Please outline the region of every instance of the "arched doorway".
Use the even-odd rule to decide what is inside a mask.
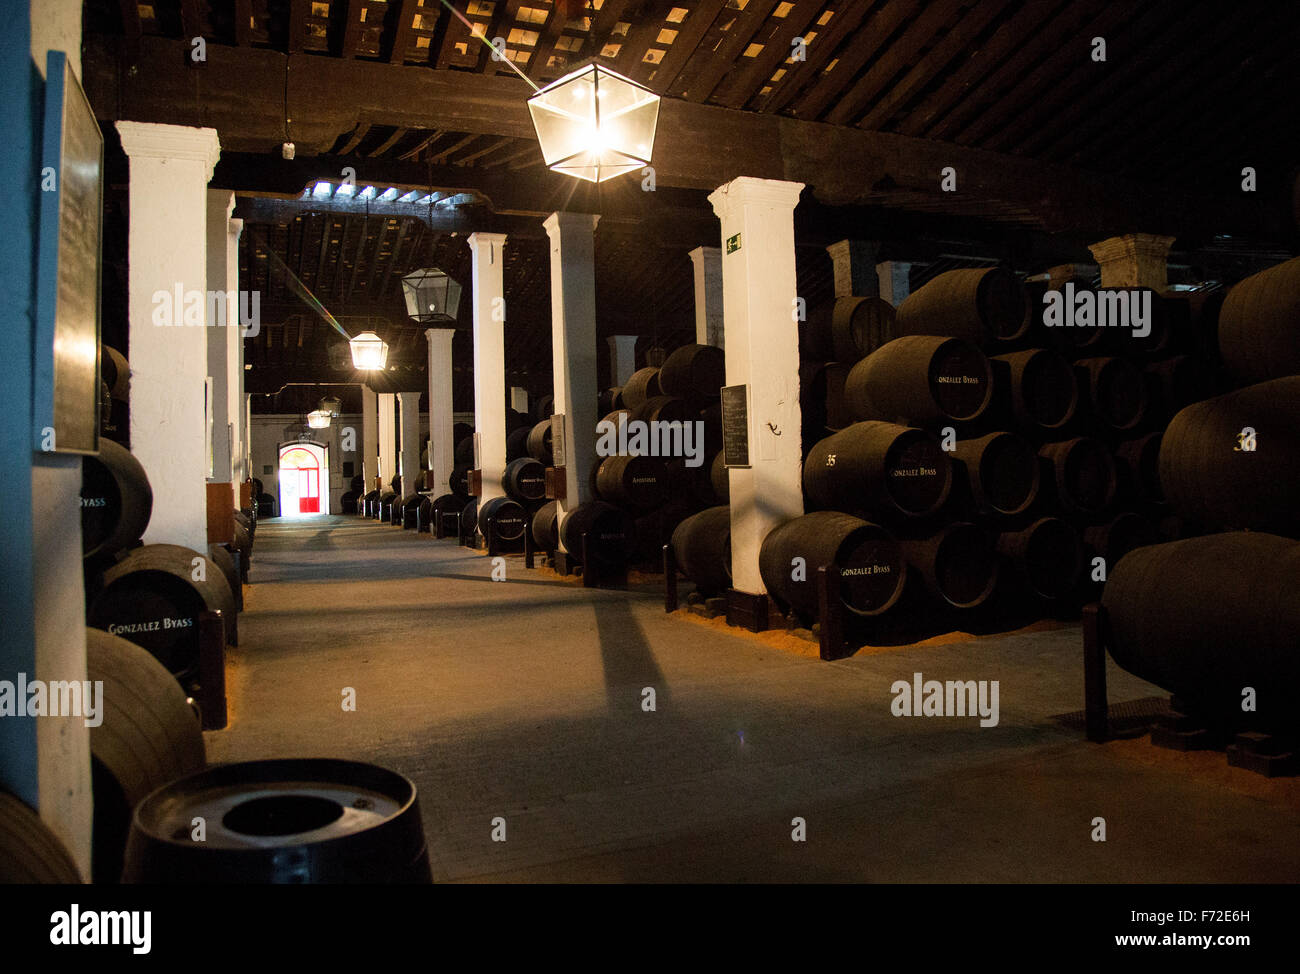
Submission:
[[[328,455],[324,445],[312,442],[293,442],[282,444],[279,449],[279,473],[278,477],[281,516],[293,516],[329,513],[329,492]]]

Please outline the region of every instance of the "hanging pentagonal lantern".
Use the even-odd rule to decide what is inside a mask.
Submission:
[[[328,396],[321,399],[318,404],[318,410],[333,417],[341,415],[342,407],[341,400],[335,396]]]
[[[594,62],[550,83],[527,101],[545,162],[552,170],[596,183],[643,167],[650,162],[661,99],[653,91]]]
[[[372,331],[365,331],[350,339],[349,343],[351,350],[354,367],[359,370],[374,370],[383,369],[386,363],[389,346]]]
[[[439,268],[425,268],[411,272],[401,280],[408,315],[417,322],[434,325],[454,325],[457,319],[457,313],[461,295],[461,285]]]
[[[320,410],[315,410],[307,414],[307,425],[312,429],[319,429],[328,428],[331,424],[332,417],[330,413]]]

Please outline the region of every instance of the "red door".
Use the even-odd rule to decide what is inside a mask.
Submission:
[[[298,473],[299,514],[320,513],[319,476],[319,469],[315,467],[303,467],[299,466]]]

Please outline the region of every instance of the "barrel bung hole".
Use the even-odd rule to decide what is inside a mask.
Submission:
[[[338,802],[318,796],[286,794],[249,799],[235,806],[223,816],[222,823],[230,831],[247,835],[262,836],[280,836],[297,834],[323,828],[343,816],[344,808]]]

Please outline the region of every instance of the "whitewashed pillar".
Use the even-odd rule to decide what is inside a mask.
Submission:
[[[471,249],[476,430],[479,441],[479,466],[482,482],[479,506],[505,494],[500,482],[504,473],[506,452],[505,399],[506,393],[504,343],[505,308],[503,289],[503,275],[505,234],[477,232],[466,238]]]
[[[378,396],[376,392],[366,385],[361,385],[362,409],[362,470],[365,480],[363,494],[379,488],[379,427]]]
[[[622,387],[635,371],[635,354],[636,344],[639,336],[633,335],[613,335],[606,339],[609,354],[611,386]]]
[[[900,261],[885,261],[876,265],[876,273],[878,281],[877,295],[897,308],[910,293],[910,277],[911,263]]]
[[[378,398],[378,436],[379,474],[385,484],[380,490],[391,490],[393,477],[397,473],[396,438],[396,395],[392,393],[379,393]]]
[[[1132,233],[1103,240],[1088,247],[1100,266],[1101,288],[1149,287],[1163,293],[1168,287],[1167,268],[1169,251],[1176,237],[1139,233]]]
[[[554,412],[564,416],[565,498],[559,502],[559,524],[576,508],[591,499],[590,474],[595,461],[597,379],[594,250],[594,232],[600,217],[596,215],[554,211],[543,223],[550,238]]]
[[[429,328],[425,333],[428,344],[429,424],[429,451],[428,458],[432,488],[437,494],[446,493],[454,462],[453,370],[452,351],[454,331],[446,328]]]
[[[155,499],[152,517],[143,538],[145,543],[172,543],[203,551],[207,550],[206,489],[208,441],[205,414],[208,356],[206,320],[207,264],[207,186],[220,150],[215,129],[121,121],[116,123],[130,167],[128,252],[129,270],[128,304],[132,377],[130,411],[132,451],[148,475]],[[193,315],[197,298],[197,321],[186,324],[186,309]]]
[[[722,348],[724,339],[722,299],[723,283],[721,249],[716,247],[700,246],[691,251],[689,255],[693,263],[696,331],[696,343]]]
[[[399,392],[397,396],[400,409],[400,472],[403,498],[415,493],[417,479],[420,472],[420,419],[419,406],[420,392]]]
[[[875,297],[880,295],[880,282],[876,272],[876,259],[880,246],[879,242],[844,239],[825,248],[833,261],[834,297]]]
[[[720,220],[722,240],[732,242],[723,258],[723,283],[727,385],[747,385],[751,467],[729,470],[733,589],[756,596],[767,592],[759,571],[759,551],[763,540],[775,526],[803,513],[796,304],[797,293],[793,216],[803,184],[742,176],[718,188],[709,198]]]

